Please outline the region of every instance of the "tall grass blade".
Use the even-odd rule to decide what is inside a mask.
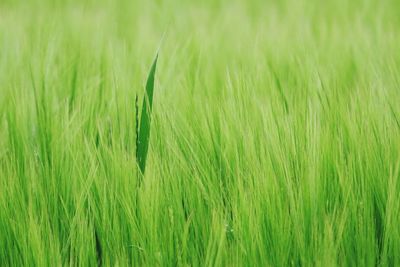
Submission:
[[[140,127],[137,134],[137,138],[136,157],[141,173],[144,174],[145,170],[149,141],[150,133],[151,115],[153,98],[154,85],[154,81],[158,57],[158,53],[157,53],[150,70],[147,80],[146,84],[145,93],[143,100],[140,122]]]

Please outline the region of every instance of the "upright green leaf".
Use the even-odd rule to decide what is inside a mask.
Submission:
[[[148,147],[149,143],[150,133],[151,115],[153,98],[154,85],[154,81],[158,56],[158,52],[152,64],[147,80],[145,94],[143,98],[142,110],[141,114],[140,123],[140,127],[137,134],[137,138],[136,157],[141,173],[144,174],[145,170]]]

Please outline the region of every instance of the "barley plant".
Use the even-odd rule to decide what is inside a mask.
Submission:
[[[400,2],[396,0],[204,0],[200,1],[188,0],[0,0],[0,266],[400,266]],[[159,60],[154,55],[160,45]]]

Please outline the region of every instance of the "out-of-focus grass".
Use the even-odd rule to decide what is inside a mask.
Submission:
[[[241,1],[75,1],[18,0],[0,2],[0,263],[7,266],[111,265],[272,266],[303,265],[391,266],[400,264],[400,221],[399,180],[400,148],[399,109],[400,23],[397,1]],[[162,49],[162,59],[158,65],[149,150],[145,178],[139,188],[135,152],[135,94],[142,98],[149,66],[162,34],[168,30]]]

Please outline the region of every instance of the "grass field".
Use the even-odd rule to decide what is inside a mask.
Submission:
[[[0,0],[0,266],[396,266],[400,265],[400,4],[397,0],[334,0],[235,1],[207,0],[202,1],[54,0]],[[145,174],[140,173],[136,157],[137,122],[151,65],[159,47],[159,59],[156,72],[149,147]]]

